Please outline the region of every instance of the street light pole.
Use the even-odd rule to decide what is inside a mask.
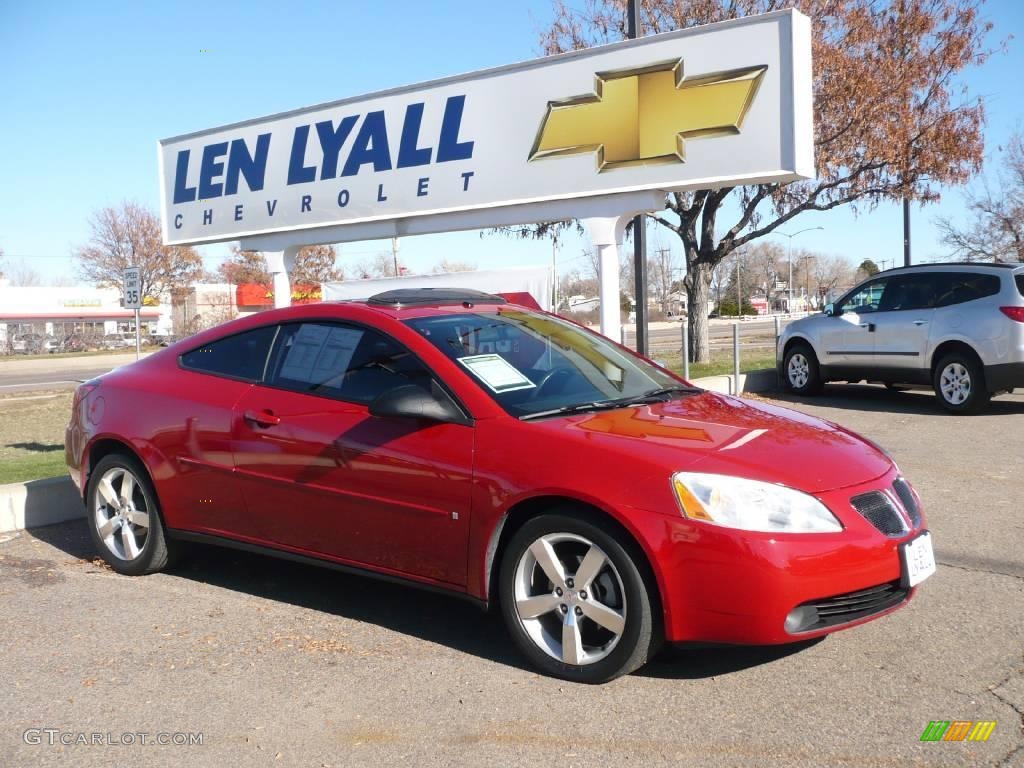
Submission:
[[[779,231],[780,234],[789,238],[788,256],[789,268],[789,280],[787,284],[787,312],[792,314],[792,289],[793,273],[792,250],[792,241],[794,237],[807,231],[824,230],[823,226],[817,226],[803,229],[791,234]]]
[[[646,255],[645,238],[646,218],[642,214],[635,217],[633,221],[634,271],[635,320],[636,352],[646,356],[648,352]],[[627,38],[634,39],[640,34],[640,8],[636,0],[628,0],[627,11]]]

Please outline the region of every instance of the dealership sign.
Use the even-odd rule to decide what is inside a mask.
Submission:
[[[159,150],[164,238],[167,243],[198,243],[343,224],[476,210],[644,190],[694,189],[743,183],[784,182],[813,176],[810,21],[797,11],[784,11],[633,40],[317,106],[160,141]]]

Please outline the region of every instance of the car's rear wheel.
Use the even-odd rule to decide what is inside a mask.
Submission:
[[[783,368],[786,386],[792,392],[799,395],[811,395],[819,393],[822,388],[818,361],[814,352],[807,344],[799,343],[789,348],[785,355]]]
[[[155,492],[145,470],[135,458],[122,454],[113,454],[103,457],[91,473],[87,489],[87,514],[91,536],[101,556],[115,571],[128,575],[140,575],[159,571],[168,564],[170,555]]]
[[[949,412],[961,414],[977,413],[984,409],[992,397],[987,389],[982,368],[978,361],[968,354],[955,352],[943,357],[935,368],[933,385],[936,396],[942,406]]]
[[[660,626],[652,609],[652,600],[638,563],[610,527],[599,526],[570,512],[546,514],[530,520],[512,537],[502,559],[499,583],[499,598],[506,625],[520,649],[534,666],[550,675],[582,683],[603,683],[636,670],[656,652],[662,641]]]

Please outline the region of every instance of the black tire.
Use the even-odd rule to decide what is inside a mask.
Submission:
[[[975,414],[985,410],[991,398],[980,362],[972,355],[959,352],[953,352],[942,357],[935,367],[933,377],[933,388],[940,405],[951,414]]]
[[[782,375],[785,385],[790,392],[799,395],[807,396],[819,394],[823,387],[818,360],[813,350],[808,344],[801,342],[792,345],[787,351],[784,357]]]
[[[613,526],[586,519],[567,508],[555,510],[527,521],[514,535],[505,549],[499,570],[499,597],[500,609],[508,630],[519,648],[533,666],[548,675],[579,683],[596,684],[607,682],[636,670],[656,654],[664,639],[658,602],[650,596],[656,588],[645,579],[642,571],[646,566],[632,543],[625,544]],[[575,589],[567,573],[566,588],[570,595],[556,598],[554,583],[549,580],[536,596],[566,602],[537,618],[521,619],[516,600],[516,589],[521,580],[520,562],[531,546],[542,537],[569,537],[567,542],[554,544],[558,557],[576,558],[577,569],[582,561],[581,551],[589,551],[586,545],[571,539],[576,536],[597,547],[608,558],[589,583]],[[561,641],[569,612],[562,607],[572,605],[584,655],[593,654],[597,659],[574,664],[557,657],[542,648],[526,628],[525,621],[532,621],[533,631]],[[593,651],[587,651],[586,637],[597,642],[614,633],[580,613],[588,599],[617,611],[621,610],[622,629],[615,640],[589,646]],[[543,580],[539,562],[531,569]],[[524,564],[523,573],[532,570]]]
[[[163,570],[171,561],[173,552],[166,537],[158,500],[147,471],[135,457],[116,452],[101,459],[90,474],[86,496],[86,513],[90,534],[99,554],[114,571],[126,575],[143,575]],[[112,478],[110,488],[119,495],[124,488],[124,477],[117,478],[118,472],[129,473],[133,479],[132,504],[124,507],[126,515],[144,512],[148,521],[146,527],[134,522],[130,524],[133,540],[144,539],[135,556],[128,549],[123,535],[117,536],[123,525],[117,522],[109,543],[100,532],[101,518],[119,513],[103,498],[100,486],[109,473]]]

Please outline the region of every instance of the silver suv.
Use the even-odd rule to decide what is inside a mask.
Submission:
[[[779,338],[777,353],[782,379],[792,392],[805,395],[818,393],[825,381],[880,382],[894,389],[911,384],[932,386],[941,405],[954,413],[973,413],[984,409],[992,395],[1024,386],[1024,264],[960,264],[949,263],[893,269],[878,274],[851,290],[834,304],[827,305],[824,312],[789,324]]]

